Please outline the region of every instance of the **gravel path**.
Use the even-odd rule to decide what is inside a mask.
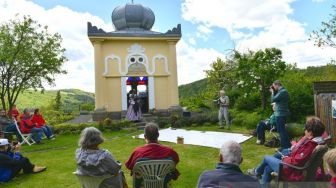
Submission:
[[[71,120],[66,122],[67,123],[79,123],[77,124],[81,123],[85,123],[92,122],[92,115],[80,115],[74,119]]]

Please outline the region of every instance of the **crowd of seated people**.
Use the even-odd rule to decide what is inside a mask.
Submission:
[[[243,187],[249,188],[256,187],[267,187],[272,178],[270,173],[274,172],[279,173],[279,167],[282,162],[298,166],[302,166],[307,162],[316,146],[325,142],[321,135],[325,132],[325,127],[319,118],[315,117],[308,117],[305,126],[304,135],[297,143],[293,144],[291,148],[287,148],[277,152],[272,156],[266,156],[256,168],[248,170],[247,174],[243,173],[239,166],[243,162],[242,149],[237,142],[231,141],[223,143],[219,155],[219,162],[214,170],[209,170],[205,171],[200,175],[197,186],[199,188],[214,187],[212,188],[230,187],[234,188]],[[104,181],[99,187],[127,187],[125,177],[121,169],[122,164],[108,151],[99,147],[104,141],[102,134],[99,130],[93,127],[88,127],[83,130],[80,136],[79,143],[79,147],[76,151],[77,174],[93,176],[109,175],[113,175]],[[175,169],[165,177],[165,187],[170,180],[177,180],[180,174],[176,167],[180,160],[178,153],[170,147],[162,145],[158,142],[159,134],[159,127],[154,123],[147,123],[144,130],[144,135],[146,142],[145,146],[140,146],[134,149],[129,158],[125,163],[126,168],[130,170],[132,176],[136,176],[131,172],[137,162],[145,160],[154,160],[163,159],[172,160],[175,164]],[[9,143],[5,140],[0,140],[0,181],[7,181],[14,177],[23,169],[24,173],[31,173],[43,171],[46,167],[37,167],[30,163],[29,159],[22,156],[19,151],[20,146],[13,146],[14,150],[8,150]],[[29,111],[26,108],[20,118],[20,122],[21,128],[31,127],[29,132],[33,133],[44,133],[50,139],[52,135],[46,127],[45,122],[38,109],[34,110],[34,116],[30,117]],[[324,156],[328,169],[329,174],[333,177],[331,180],[331,187],[336,187],[336,149],[330,151]],[[300,181],[303,177],[302,171],[292,169],[289,167],[284,166],[281,171],[286,181]],[[8,162],[3,162],[2,158],[9,160],[21,160],[25,162],[16,161],[10,164],[20,163],[22,166],[14,167],[6,164]],[[135,178],[134,187],[142,187],[143,180]],[[9,122],[6,126],[12,126]],[[1,176],[2,173],[8,176]]]
[[[0,111],[0,131],[1,133],[0,138],[5,136],[4,133],[15,133],[17,141],[21,142],[22,140],[20,133],[24,134],[32,133],[32,137],[34,141],[38,144],[42,143],[41,141],[43,134],[49,139],[54,139],[54,135],[52,129],[47,125],[45,120],[41,114],[40,115],[39,109],[35,109],[33,116],[26,107],[23,111],[22,115],[14,104],[7,114],[6,111],[2,109]],[[20,132],[17,128],[17,126],[20,130]]]
[[[325,130],[325,128],[321,120],[316,117],[308,117],[305,125],[304,136],[294,145],[290,148],[282,149],[284,150],[279,151],[272,156],[265,156],[261,163],[257,167],[253,169],[248,169],[248,174],[258,177],[262,180],[260,182],[263,187],[267,187],[272,178],[271,173],[274,172],[279,173],[280,165],[282,162],[289,164],[297,166],[303,166],[309,159],[313,151],[317,145],[324,143],[322,136]],[[283,177],[287,181],[299,181],[303,180],[303,171],[297,170],[294,169],[285,165],[282,170]]]
[[[238,143],[233,141],[229,141],[223,144],[220,150],[219,162],[214,170],[209,170],[202,173],[199,178],[197,188],[203,188],[210,187],[214,188],[229,187],[236,188],[244,187],[248,188],[257,187],[266,187],[271,180],[271,172],[279,172],[279,167],[282,162],[298,166],[302,166],[307,162],[316,146],[320,144],[324,144],[324,140],[321,135],[325,132],[325,127],[319,118],[315,117],[308,117],[306,123],[303,137],[290,148],[285,149],[278,151],[272,156],[265,156],[262,162],[254,169],[250,169],[247,174],[244,174],[239,167],[243,160],[242,155],[242,149]],[[132,172],[134,166],[137,162],[145,160],[168,159],[173,160],[176,166],[179,161],[179,157],[176,151],[169,147],[162,145],[158,142],[159,130],[156,124],[152,123],[147,123],[145,127],[144,134],[146,145],[135,148],[125,165],[131,171],[131,175],[134,176]],[[98,146],[88,149],[83,148],[80,143],[81,148],[76,151],[77,165],[79,171],[83,171],[83,164],[86,164],[85,160],[91,160],[96,157],[80,157],[83,153],[95,155],[100,152],[105,153],[111,161],[108,169],[98,171],[98,169],[103,168],[101,164],[89,162],[89,167],[84,167],[93,171],[85,173],[88,174],[96,171],[103,172],[107,174],[116,174],[120,168],[120,163],[116,162],[110,153],[99,149]],[[284,166],[282,170],[283,177],[286,177],[285,181],[299,181],[303,179],[302,171],[292,169]],[[326,163],[328,164],[330,175],[335,176],[336,166],[336,150],[332,153],[325,156]],[[168,178],[165,183],[172,179],[176,180],[180,174],[176,168],[165,178]],[[135,178],[134,187],[141,187],[142,180]],[[332,178],[333,184],[335,186],[336,178]],[[85,129],[81,134],[85,134]]]

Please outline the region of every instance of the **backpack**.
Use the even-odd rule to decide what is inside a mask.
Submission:
[[[267,148],[268,147],[276,148],[280,146],[280,142],[279,138],[275,137],[272,137],[270,141],[269,141],[264,144]]]

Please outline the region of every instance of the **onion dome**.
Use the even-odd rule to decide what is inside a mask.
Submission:
[[[117,31],[122,30],[150,30],[152,27],[155,21],[155,17],[154,13],[150,8],[142,6],[141,4],[135,4],[131,3],[133,4],[125,4],[127,5],[117,7],[113,10],[112,15],[112,21],[114,26]]]

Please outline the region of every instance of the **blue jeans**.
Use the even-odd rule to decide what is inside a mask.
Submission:
[[[41,128],[48,139],[53,135],[51,128],[47,125],[42,126]]]
[[[286,120],[286,116],[278,116],[274,117],[276,118],[276,127],[280,137],[280,145],[282,149],[290,148],[291,146],[291,145],[288,133],[287,132],[285,129]]]
[[[283,154],[285,156],[289,156],[291,152],[291,149],[287,148],[289,149],[284,149],[280,151],[282,154],[282,156],[279,152],[277,152],[272,156],[278,159],[281,159]]]
[[[256,169],[256,173],[262,175],[261,181],[260,183],[265,187],[267,183],[271,181],[272,176],[271,175],[272,172],[279,172],[279,168],[282,161],[282,160],[273,156],[265,156],[263,160]]]
[[[32,137],[35,142],[39,143],[41,141],[43,130],[42,128],[35,128],[35,127],[31,129],[30,133],[34,134],[32,136]]]
[[[20,142],[22,140],[21,136],[18,131],[16,127],[15,123],[13,123],[9,124],[5,129],[5,132],[14,132],[16,136],[16,137]]]
[[[257,127],[257,136],[258,140],[265,141],[265,130],[269,130],[271,129],[271,125],[270,124],[266,124],[265,121],[260,121],[260,122]]]

